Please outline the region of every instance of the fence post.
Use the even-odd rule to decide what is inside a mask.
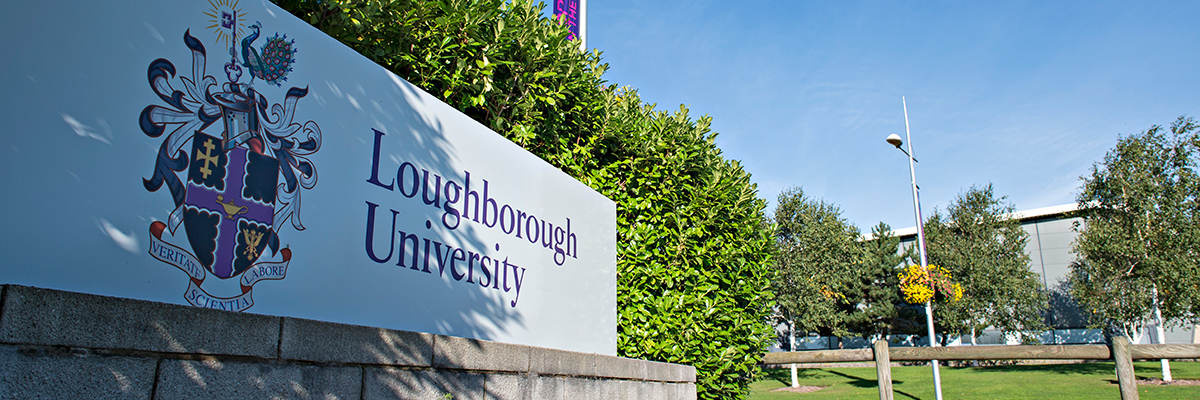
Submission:
[[[877,382],[880,400],[893,400],[893,396],[892,383],[890,371],[890,357],[888,347],[888,342],[885,338],[874,342],[873,347],[877,373]]]
[[[1112,338],[1112,349],[1111,353],[1116,365],[1116,372],[1122,400],[1135,400],[1139,399],[1133,365],[1129,349],[1130,344],[1128,338],[1121,336],[1116,336]]]

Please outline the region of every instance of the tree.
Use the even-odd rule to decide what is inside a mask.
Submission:
[[[699,399],[743,398],[773,335],[767,322],[772,305],[771,237],[764,204],[740,163],[722,156],[708,117],[693,118],[683,106],[675,113],[656,111],[654,105],[642,103],[636,91],[608,84],[601,78],[606,68],[598,52],[580,53],[577,42],[568,40],[565,26],[541,16],[542,5],[528,0],[273,0],[283,8],[521,146],[613,200],[617,208],[617,355],[692,365],[696,368]]]
[[[1112,321],[1121,327],[1126,335],[1139,341],[1147,321],[1154,320],[1161,344],[1164,324],[1194,323],[1200,310],[1200,266],[1196,251],[1200,241],[1200,183],[1196,175],[1200,138],[1195,119],[1180,116],[1167,130],[1157,125],[1139,134],[1122,137],[1101,163],[1094,164],[1090,175],[1082,177],[1083,187],[1078,197],[1083,224],[1076,227],[1079,234],[1074,248],[1080,259],[1072,265],[1070,277],[1072,292],[1082,306],[1093,313],[1093,324],[1097,326]],[[1169,365],[1163,360],[1164,381],[1170,379]]]
[[[981,188],[973,186],[955,198],[944,215],[936,210],[925,225],[929,263],[946,269],[963,288],[963,297],[957,301],[938,304],[935,310],[935,322],[938,331],[946,335],[942,341],[948,341],[951,335],[972,334],[989,326],[997,328],[1004,334],[1015,332],[1021,335],[1023,341],[1038,341],[1031,334],[1046,330],[1041,315],[1048,302],[1048,298],[1038,276],[1029,269],[1030,259],[1025,250],[1028,234],[1011,215],[1015,208],[1003,202],[1004,197],[996,198],[991,184]]]
[[[846,325],[848,329],[864,338],[883,338],[895,331],[911,332],[918,327],[912,319],[901,317],[902,311],[906,309],[897,289],[899,285],[897,269],[914,250],[910,248],[905,252],[900,252],[900,239],[892,234],[890,226],[881,222],[872,229],[870,239],[860,241],[861,252],[856,267],[859,271],[856,281],[849,285],[844,299],[839,306],[842,313],[846,314]]]
[[[779,195],[775,212],[776,278],[774,285],[778,310],[795,332],[819,332],[826,335],[848,336],[846,315],[839,310],[839,304],[854,285],[858,283],[860,270],[856,265],[860,259],[860,248],[856,240],[859,234],[857,229],[841,216],[841,212],[835,205],[806,196],[801,188],[790,188]]]
[[[841,216],[841,212],[835,205],[806,196],[801,188],[792,187],[779,194],[774,218],[775,234],[775,262],[776,278],[773,284],[777,308],[781,320],[788,325],[789,342],[794,350],[796,332],[819,332],[825,335],[848,336],[847,319],[840,306],[846,298],[845,294],[860,279],[855,265],[860,259],[861,249],[856,241],[859,234],[857,229]],[[796,367],[792,364],[792,386],[798,386]]]
[[[901,301],[897,289],[898,279],[896,270],[907,254],[899,251],[899,240],[890,233],[890,227],[882,223],[872,229],[872,236],[867,241],[860,237],[859,230],[842,217],[840,209],[836,205],[806,196],[801,188],[790,188],[779,195],[774,217],[776,278],[773,283],[779,321],[788,325],[788,346],[794,350],[796,333],[818,332],[823,335],[843,337],[856,334],[865,338],[885,336],[898,326],[905,329],[912,324],[898,318]],[[798,385],[796,372],[793,364],[793,386]]]

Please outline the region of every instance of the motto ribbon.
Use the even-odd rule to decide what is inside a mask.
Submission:
[[[190,304],[197,307],[236,311],[243,311],[253,306],[252,290],[255,284],[263,280],[281,280],[285,278],[291,255],[290,249],[285,248],[280,251],[283,260],[276,262],[263,262],[254,264],[241,274],[239,281],[243,294],[231,297],[222,297],[211,295],[201,287],[207,276],[206,268],[189,252],[162,239],[162,233],[168,226],[160,221],[154,221],[150,226],[151,239],[149,252],[154,258],[180,269],[190,277],[190,282],[184,296]]]

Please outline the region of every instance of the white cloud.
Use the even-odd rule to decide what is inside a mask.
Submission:
[[[66,114],[60,114],[64,120],[78,136],[97,140],[106,144],[111,144],[112,136],[111,129],[106,121],[99,120],[100,126],[104,134],[97,133],[94,127],[83,124],[73,117]]]
[[[105,219],[100,219],[99,222],[101,232],[114,241],[117,246],[131,253],[138,253],[141,249],[139,245],[137,237],[132,231],[127,234],[120,230]]]

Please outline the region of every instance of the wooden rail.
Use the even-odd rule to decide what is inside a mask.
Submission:
[[[989,346],[918,347],[889,348],[887,341],[876,341],[872,349],[827,350],[767,353],[762,364],[818,363],[876,361],[877,374],[881,400],[892,400],[890,361],[971,360],[1056,359],[1087,360],[1116,360],[1118,380],[1123,400],[1138,399],[1131,360],[1160,359],[1189,359],[1200,358],[1200,344],[1129,344],[1128,339],[1123,337],[1114,337],[1112,346],[1100,345]]]

